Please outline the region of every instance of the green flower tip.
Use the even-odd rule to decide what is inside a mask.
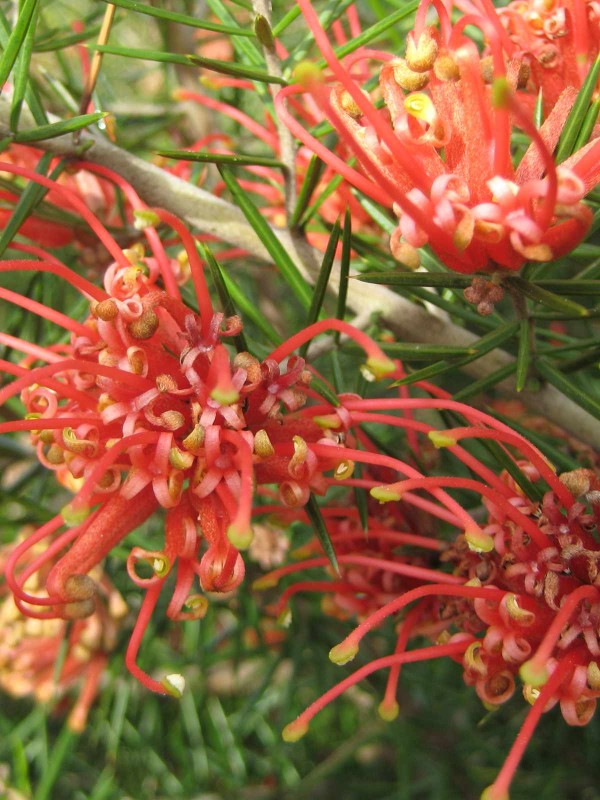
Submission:
[[[500,109],[504,109],[508,108],[511,93],[509,84],[506,77],[502,76],[494,79],[492,86],[492,104],[494,108]]]
[[[380,486],[371,488],[370,493],[372,497],[382,503],[394,501],[398,501],[402,498],[400,492],[393,490],[386,486]]]
[[[279,579],[270,575],[265,575],[255,580],[252,584],[252,589],[256,591],[263,591],[272,588],[276,587],[278,585]]]
[[[321,83],[323,79],[322,75],[322,71],[315,62],[306,61],[302,61],[294,67],[292,74],[293,81],[306,88],[315,83]]]
[[[168,694],[178,699],[181,698],[185,689],[185,678],[180,674],[174,673],[166,676],[161,682],[162,686]]]
[[[545,666],[538,666],[533,658],[522,664],[519,670],[520,677],[524,684],[528,685],[534,688],[538,688],[544,685],[548,680],[549,676]]]
[[[72,503],[70,503],[61,508],[61,515],[65,524],[69,527],[75,527],[86,520],[90,513],[90,509],[88,506],[74,507]]]
[[[455,439],[447,435],[443,432],[433,430],[428,432],[427,436],[431,441],[436,449],[454,446],[457,443]]]
[[[355,643],[345,640],[331,649],[329,653],[329,659],[334,663],[338,665],[343,665],[353,660],[359,649]]]
[[[276,621],[278,625],[284,628],[288,628],[290,626],[292,619],[292,613],[290,608],[286,607],[278,616]]]
[[[383,720],[387,722],[391,722],[395,720],[399,714],[399,706],[396,701],[388,702],[384,700],[378,705],[378,711],[379,715]]]
[[[313,417],[313,422],[323,429],[337,429],[341,427],[341,420],[339,416],[335,414],[331,414],[327,415],[318,415]]]
[[[162,578],[167,576],[170,571],[171,567],[170,561],[166,555],[167,554],[158,553],[155,555],[148,559],[153,571],[157,577]]]
[[[484,532],[479,528],[473,528],[465,530],[465,539],[471,551],[478,553],[484,553],[491,552],[494,548],[494,541],[492,537]]]
[[[219,387],[215,387],[210,394],[211,399],[223,406],[228,406],[236,403],[239,399],[239,393],[234,389],[220,389]]]
[[[143,230],[148,227],[156,227],[160,222],[159,216],[154,212],[149,209],[137,209],[133,211],[134,223],[135,230]]]
[[[366,362],[366,370],[377,380],[381,379],[395,372],[396,368],[396,364],[390,359],[384,356],[383,358],[375,357],[369,357]],[[363,376],[365,373],[363,369]]]
[[[282,732],[282,737],[285,742],[294,743],[303,737],[308,731],[309,725],[299,720],[295,720],[295,721],[285,726]]]
[[[189,611],[193,613],[195,619],[201,619],[206,615],[209,605],[208,598],[202,595],[197,594],[189,596],[184,605]]]
[[[508,792],[504,791],[500,791],[496,790],[495,786],[491,785],[484,790],[480,796],[480,800],[510,800]]]
[[[253,541],[254,535],[252,528],[248,527],[245,529],[240,529],[232,524],[227,528],[227,537],[231,544],[239,550],[244,550],[248,548]]]

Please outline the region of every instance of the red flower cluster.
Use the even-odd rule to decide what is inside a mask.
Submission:
[[[203,593],[230,592],[244,579],[244,564],[239,552],[252,541],[251,519],[255,483],[276,485],[280,502],[286,507],[304,506],[312,492],[322,493],[328,487],[324,474],[348,463],[346,450],[315,411],[300,412],[308,398],[317,396],[310,389],[311,372],[293,350],[328,328],[346,333],[367,350],[367,368],[373,376],[391,373],[396,367],[367,336],[340,320],[323,320],[299,332],[261,361],[245,351],[234,353],[231,343],[241,331],[241,320],[214,311],[194,239],[179,220],[165,211],[144,209],[134,192],[116,176],[112,176],[125,192],[153,253],[146,257],[141,245],[122,251],[81,200],[67,190],[25,168],[5,163],[1,168],[48,186],[79,209],[116,261],[107,269],[101,290],[49,255],[43,260],[0,262],[0,271],[23,270],[48,271],[73,284],[90,302],[90,315],[81,323],[5,289],[2,296],[70,331],[71,343],[46,348],[0,333],[0,341],[28,355],[23,364],[3,363],[3,369],[17,379],[0,390],[0,404],[20,394],[27,419],[0,425],[2,431],[30,430],[40,460],[66,484],[78,487],[74,498],[61,512],[14,549],[6,564],[6,578],[23,613],[40,618],[81,618],[94,612],[97,585],[88,574],[118,542],[160,508],[165,510],[165,545],[156,551],[133,547],[128,560],[129,575],[146,593],[128,650],[127,665],[149,689],[180,693],[181,676],[171,676],[162,683],[149,678],[135,663],[143,633],[169,574],[177,572],[167,615],[173,619],[199,618],[206,611],[207,599],[192,590],[197,577]],[[183,303],[171,262],[153,226],[161,222],[175,229],[185,249],[200,312]],[[45,582],[46,596],[31,595],[25,585],[28,578],[52,562]],[[48,537],[54,537],[45,550],[20,571],[21,560],[30,549]],[[46,366],[31,366],[40,359]]]
[[[332,661],[343,665],[354,658],[364,636],[387,619],[412,606],[399,623],[395,653],[367,664],[321,697],[284,730],[284,737],[291,742],[306,733],[310,719],[330,701],[374,670],[391,668],[381,713],[385,719],[393,719],[399,710],[394,696],[402,663],[446,656],[462,662],[466,679],[489,709],[511,698],[519,675],[525,698],[533,706],[496,782],[484,794],[486,800],[503,800],[520,759],[541,714],[558,703],[568,725],[586,725],[592,717],[600,694],[599,663],[600,592],[597,587],[600,552],[596,534],[600,517],[600,481],[590,470],[577,470],[557,478],[547,461],[531,444],[488,415],[441,396],[436,399],[344,400],[350,424],[365,421],[404,426],[426,434],[437,448],[448,448],[478,478],[411,475],[405,464],[380,456],[371,463],[403,472],[406,479],[382,484],[373,471],[357,483],[383,505],[384,512],[371,506],[367,532],[362,530],[355,510],[328,508],[341,573],[329,583],[306,581],[293,584],[284,592],[282,603],[299,591],[324,591],[333,596],[324,609],[340,617],[340,610],[362,621],[330,654]],[[465,438],[487,439],[503,445],[507,453],[518,450],[520,459],[510,456],[521,482],[504,473],[499,477],[458,444]],[[465,427],[438,432],[423,423],[381,412],[436,408],[462,413],[470,424]],[[480,527],[444,489],[476,492],[487,512],[487,522]],[[314,558],[281,568],[261,579],[258,586],[269,587],[286,575],[325,564],[324,559]],[[433,637],[437,644],[413,650],[405,649],[416,635]],[[543,481],[550,489],[542,496],[536,487]],[[406,512],[418,507],[419,517]],[[432,494],[432,501],[418,493]]]
[[[405,58],[375,50],[363,55],[379,63],[379,92],[385,108],[376,107],[377,96],[366,93],[350,68],[337,57],[309,0],[298,1],[330,70],[330,78],[303,65],[297,72],[298,84],[283,89],[277,96],[278,111],[296,136],[359,191],[397,213],[400,222],[391,239],[392,253],[413,269],[420,262],[416,249],[428,243],[447,267],[462,273],[519,268],[528,260],[545,262],[569,252],[579,243],[590,226],[591,212],[581,201],[598,180],[600,143],[597,139],[557,166],[552,155],[581,81],[564,83],[539,131],[534,121],[530,90],[531,61],[525,41],[518,48],[489,3],[471,4],[469,12],[453,23],[443,3],[433,3],[440,19],[440,29],[424,24],[429,2],[421,3],[413,30],[408,34]],[[291,114],[298,96],[308,96],[317,104],[361,166],[359,172],[307,132],[305,124]],[[515,125],[529,137],[531,144],[516,166],[512,160],[511,135]],[[486,40],[489,54],[482,54],[467,32],[473,25],[481,30]],[[526,4],[519,4],[520,10],[511,9],[511,33],[517,30],[516,19]],[[562,44],[576,62],[575,36]],[[591,17],[597,29],[597,16],[591,10]]]

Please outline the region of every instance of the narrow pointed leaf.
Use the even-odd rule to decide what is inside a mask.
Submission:
[[[574,151],[574,147],[585,120],[600,73],[600,54],[592,66],[581,88],[564,125],[555,156],[556,162],[560,163],[569,157]]]
[[[517,392],[522,391],[525,387],[531,361],[531,343],[532,323],[527,318],[520,321],[519,340],[517,355],[515,386]]]
[[[305,508],[310,521],[314,528],[315,533],[322,547],[325,554],[335,571],[339,576],[339,568],[333,545],[327,529],[326,524],[315,497],[311,494]]]
[[[164,157],[187,161],[202,163],[211,163],[235,166],[267,166],[277,168],[283,168],[284,164],[280,161],[273,158],[240,154],[225,154],[184,150],[161,149],[155,152],[156,154]]]
[[[378,273],[368,273],[352,277],[363,282],[393,286],[414,286],[448,288],[466,288],[470,286],[472,282],[472,277],[447,273],[411,272],[410,273],[386,271]]]
[[[156,50],[138,49],[108,45],[92,44],[87,46],[92,50],[108,54],[137,59],[188,66],[197,66],[223,74],[255,81],[287,85],[286,79],[270,75],[260,68],[244,65],[240,65],[230,62],[206,58],[193,54],[184,54],[168,53]]]
[[[581,464],[557,447],[554,447],[548,440],[547,436],[542,436],[530,427],[526,427],[513,417],[507,417],[494,409],[487,409],[491,415],[508,425],[524,437],[541,450],[554,466],[558,468],[559,472],[573,470],[581,467]]]
[[[34,10],[15,64],[15,68],[13,74],[13,94],[9,122],[10,129],[14,131],[18,129],[19,120],[22,106],[29,83],[29,73],[32,50],[38,14],[38,7],[36,6]]]
[[[227,168],[219,167],[221,175],[234,200],[246,217],[248,221],[273,259],[274,263],[300,303],[308,310],[311,304],[312,293],[310,288],[286,250],[266,221],[260,211],[253,203],[246,192],[242,189],[233,175]]]
[[[493,440],[481,440],[481,444],[491,453],[501,469],[506,470],[520,487],[523,491],[525,497],[533,499],[541,500],[544,493],[542,487],[531,482],[515,462],[503,448],[499,443]]]
[[[27,143],[50,139],[77,131],[89,126],[110,115],[106,112],[93,112],[93,113],[81,115],[70,119],[44,125],[37,128],[24,131],[20,131],[14,135],[13,140],[18,143]]]
[[[598,419],[600,419],[600,402],[574,382],[571,378],[563,375],[557,368],[553,366],[544,358],[538,358],[535,362],[535,366],[536,370],[540,376],[569,398]]]
[[[503,381],[516,371],[516,361],[509,363],[478,380],[469,383],[465,388],[460,390],[453,395],[454,400],[464,401],[487,391]]]
[[[519,328],[518,322],[504,324],[501,328],[486,335],[472,344],[477,353],[469,356],[451,361],[444,360],[418,370],[404,378],[390,385],[394,387],[411,384],[420,380],[426,380],[432,377],[443,374],[449,370],[454,370],[471,362],[494,349],[514,336]]]
[[[313,155],[306,170],[303,182],[299,192],[295,208],[290,223],[290,228],[296,227],[303,216],[306,210],[311,197],[320,179],[326,164],[315,155]]]
[[[47,123],[47,117],[43,108],[31,83],[29,81],[25,90],[25,101],[29,107],[36,123],[41,124]],[[4,51],[6,51],[11,33],[11,26],[6,16],[0,7],[0,48]]]
[[[593,130],[597,122],[600,111],[600,100],[595,99],[591,104],[581,126],[579,134],[572,151],[575,152],[588,143],[592,135]]]
[[[232,297],[223,278],[223,272],[220,265],[214,256],[209,247],[201,243],[198,244],[201,253],[209,268],[213,282],[217,290],[224,312],[226,316],[233,316],[237,313],[235,307]],[[247,352],[249,349],[243,331],[233,338],[238,352]]]
[[[522,294],[559,312],[575,314],[584,317],[589,315],[588,309],[575,302],[548,291],[533,283],[528,282],[517,276],[512,276],[506,279],[506,283],[510,284]]]
[[[282,343],[282,338],[254,302],[247,298],[245,294],[232,279],[225,270],[221,270],[221,275],[227,291],[231,299],[235,305],[240,311],[245,319],[250,320],[263,334],[270,342],[276,346]]]
[[[334,176],[320,193],[316,200],[307,208],[299,223],[301,227],[305,226],[316,213],[321,206],[333,193],[340,185],[344,179],[339,174]]]
[[[34,43],[33,48],[35,52],[49,52],[58,50],[62,50],[75,44],[95,38],[101,30],[101,26],[97,24],[92,26],[86,26],[83,31],[62,36],[53,35],[38,39]]]
[[[392,343],[380,342],[379,345],[385,353],[396,358],[411,361],[429,361],[446,357],[456,358],[474,355],[480,352],[474,347],[469,348],[457,346],[443,345],[434,345],[415,343],[394,342]]]
[[[331,233],[318,276],[313,291],[312,301],[308,312],[306,324],[307,327],[318,320],[334,261],[341,230],[339,220],[337,220]],[[299,353],[301,357],[305,356],[310,342],[306,342],[300,349]]]
[[[381,37],[385,32],[394,27],[402,20],[410,16],[419,7],[419,0],[412,0],[399,10],[388,15],[383,19],[368,28],[359,35],[340,47],[336,48],[335,53],[339,59],[349,54],[366,45],[372,41]]]
[[[275,37],[279,36],[301,13],[300,7],[296,5],[291,8],[273,28],[272,31]]]
[[[329,403],[335,407],[340,407],[341,404],[337,395],[325,381],[313,374],[311,377],[310,388],[313,390]]]
[[[338,295],[336,314],[337,319],[344,320],[346,311],[349,272],[351,257],[352,225],[352,220],[350,211],[346,210],[342,235],[342,250],[340,264],[340,271]],[[339,343],[340,337],[340,332],[336,332],[335,337],[336,342]]]
[[[561,295],[579,295],[583,296],[596,295],[600,295],[600,280],[581,280],[573,278],[574,279],[543,279],[536,282],[536,286],[544,290]]]
[[[13,67],[19,53],[23,45],[37,5],[38,0],[25,0],[22,6],[16,23],[9,37],[0,60],[0,87],[3,87]]]
[[[147,5],[136,0],[102,0],[102,2],[109,3],[128,10],[173,22],[204,30],[212,31],[234,36],[252,37],[254,32],[250,29],[246,29],[233,25],[226,25],[197,17],[191,16],[165,9],[159,6],[155,7]]]

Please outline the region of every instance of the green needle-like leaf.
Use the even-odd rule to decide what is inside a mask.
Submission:
[[[339,407],[341,404],[336,394],[326,382],[315,375],[312,375],[310,385],[311,389],[313,390],[329,403],[335,407]]]
[[[277,346],[282,342],[282,338],[266,318],[257,305],[250,300],[228,274],[225,270],[220,270],[221,276],[228,294],[235,305],[240,311],[245,319],[250,320],[263,334],[273,345]]]
[[[236,315],[235,305],[223,276],[223,272],[221,266],[216,259],[209,247],[202,243],[197,243],[201,254],[208,266],[226,317]],[[249,350],[243,331],[234,338],[238,352],[247,351]]]
[[[220,172],[226,185],[237,204],[269,253],[283,278],[293,291],[299,302],[308,310],[311,304],[312,294],[310,287],[304,279],[290,256],[260,212],[252,202],[246,192],[242,189],[233,175],[227,168],[219,167]]]
[[[314,202],[307,208],[300,221],[300,226],[304,227],[316,213],[321,206],[336,190],[339,187],[343,180],[342,176],[338,174],[333,177],[322,191],[320,191],[318,196]]]
[[[185,25],[204,30],[212,31],[234,36],[238,36],[253,37],[254,34],[251,28],[246,29],[233,25],[226,25],[172,11],[160,7],[153,7],[134,0],[101,0],[104,2],[139,13],[151,16],[171,22]]]
[[[573,149],[574,153],[589,142],[594,128],[598,119],[600,108],[600,100],[595,99],[591,104],[581,126],[581,128]]]
[[[561,295],[565,294],[586,296],[595,295],[600,295],[600,280],[583,280],[572,278],[574,279],[545,279],[536,281],[535,285],[544,290]]]
[[[370,272],[352,277],[363,282],[393,286],[414,286],[464,289],[470,286],[473,277],[448,273],[410,272],[409,273],[388,271],[377,273]]]
[[[335,571],[339,576],[339,568],[333,545],[320,509],[316,499],[313,494],[311,494],[305,508],[310,521],[314,527],[315,533],[323,549],[325,554]]]
[[[557,368],[552,365],[544,358],[538,358],[535,362],[535,368],[539,375],[572,400],[598,419],[600,419],[600,402],[574,382],[571,377],[564,376]]]
[[[518,276],[512,276],[505,279],[505,283],[510,285],[522,294],[559,312],[575,314],[584,317],[589,315],[589,310],[579,304],[546,290],[535,284],[524,280]]]
[[[298,196],[296,204],[290,223],[290,228],[294,228],[298,225],[306,210],[311,197],[320,179],[326,164],[315,155],[313,155],[306,170],[302,184]]]
[[[372,41],[381,37],[385,32],[394,27],[402,20],[410,16],[419,7],[419,0],[414,0],[405,5],[399,10],[388,15],[383,19],[368,28],[359,35],[340,47],[336,48],[335,52],[338,58],[342,58],[347,55],[366,45]]]
[[[273,158],[240,154],[224,154],[183,150],[160,149],[156,151],[157,155],[180,160],[202,163],[208,163],[221,164],[233,166],[267,166],[277,168],[283,168],[283,162]]]
[[[460,390],[453,395],[454,400],[466,401],[469,399],[487,391],[494,387],[515,372],[516,368],[516,361],[509,363],[478,380],[470,382],[465,388]]]
[[[394,387],[411,384],[420,380],[427,380],[435,376],[441,375],[450,370],[454,370],[471,362],[499,346],[514,336],[519,327],[519,322],[508,323],[497,330],[486,335],[473,344],[473,348],[476,352],[472,355],[452,361],[443,360],[414,372],[390,385]]]
[[[300,7],[298,5],[294,5],[274,27],[272,30],[274,37],[279,36],[301,13]]]
[[[398,359],[410,361],[429,361],[447,357],[453,358],[457,357],[466,357],[480,353],[475,347],[467,348],[458,346],[442,345],[434,345],[415,343],[393,342],[394,343],[379,342],[379,345],[386,354]]]
[[[27,33],[37,6],[38,0],[25,0],[22,6],[16,23],[9,37],[0,60],[0,87],[3,87],[13,67],[19,53],[23,47]]]
[[[10,130],[17,130],[22,106],[29,83],[29,70],[38,12],[37,5],[34,10],[21,47],[17,57],[13,77],[14,86],[9,121]]]
[[[591,68],[581,88],[564,125],[555,156],[556,163],[561,163],[574,152],[576,142],[584,125],[589,106],[600,74],[600,56],[598,56]]]
[[[162,51],[142,49],[137,49],[107,45],[91,44],[89,48],[103,53],[130,58],[148,60],[163,63],[169,63],[187,66],[196,66],[234,77],[243,78],[260,82],[288,85],[284,78],[270,75],[261,69],[247,65],[240,65],[230,62],[206,58],[193,54],[185,54],[167,53]]]
[[[307,317],[306,326],[310,325],[317,321],[320,313],[335,257],[336,251],[340,236],[341,228],[339,220],[337,220],[331,233],[316,283],[314,287],[312,300]],[[305,356],[310,342],[306,342],[300,349],[299,353],[301,357]]]
[[[342,235],[342,250],[340,264],[340,272],[336,318],[342,320],[345,318],[351,256],[352,226],[352,220],[350,211],[346,210]],[[340,332],[336,332],[335,337],[336,342],[339,343],[340,337]]]
[[[89,126],[108,116],[108,112],[93,112],[93,113],[81,115],[67,120],[62,120],[58,122],[40,126],[37,128],[24,131],[20,131],[14,135],[13,140],[18,143],[27,143],[50,139],[77,131]]]
[[[520,323],[516,370],[515,388],[518,392],[522,391],[525,387],[531,360],[531,341],[532,323],[527,319],[523,319]]]

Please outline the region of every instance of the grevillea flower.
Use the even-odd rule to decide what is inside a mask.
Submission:
[[[282,89],[277,98],[279,112],[295,135],[358,190],[398,214],[399,223],[391,238],[392,253],[411,268],[419,264],[417,249],[427,243],[450,269],[460,272],[516,270],[527,260],[548,261],[567,253],[580,242],[590,225],[591,213],[582,200],[599,178],[600,140],[595,139],[557,167],[552,155],[577,90],[567,85],[538,131],[534,123],[530,102],[522,103],[518,95],[528,81],[529,67],[492,8],[485,4],[486,13],[469,12],[453,24],[443,3],[434,3],[440,22],[439,28],[424,24],[429,2],[421,2],[414,29],[408,34],[405,58],[378,51],[369,51],[370,59],[379,63],[379,90],[385,106],[380,110],[349,69],[338,60],[309,0],[298,2],[331,73],[324,78],[315,67],[298,69],[299,84]],[[297,96],[311,96],[359,162],[360,170],[354,169],[314,138],[290,111]],[[511,134],[515,125],[530,138],[530,146],[517,165],[512,161]],[[477,26],[486,39],[490,55],[483,56],[466,32]]]
[[[557,477],[545,457],[524,439],[488,415],[450,399],[438,390],[438,397],[343,401],[350,424],[365,421],[404,427],[427,435],[436,447],[449,449],[476,477],[455,476],[412,477],[408,468],[392,459],[374,462],[404,473],[404,479],[377,484],[376,474],[366,474],[358,483],[391,512],[388,516],[372,509],[367,537],[354,516],[341,508],[323,512],[336,517],[335,538],[342,574],[329,582],[301,581],[286,588],[282,603],[299,591],[325,591],[333,597],[336,607],[356,616],[361,622],[329,655],[335,663],[344,664],[355,658],[362,638],[386,620],[402,612],[395,652],[363,666],[319,698],[284,730],[284,738],[292,742],[306,733],[311,718],[345,690],[376,670],[391,668],[388,686],[379,711],[386,720],[397,715],[395,690],[401,664],[446,656],[462,663],[466,682],[473,686],[488,710],[510,699],[519,677],[531,709],[495,783],[483,793],[484,800],[506,800],[514,772],[542,713],[558,704],[568,725],[586,725],[593,715],[600,692],[600,603],[597,528],[600,517],[600,481],[592,471],[582,469]],[[515,478],[504,472],[499,476],[460,446],[460,441],[470,439],[490,440],[502,446],[512,462]],[[463,414],[468,425],[439,432],[418,421],[394,415],[416,408],[437,408]],[[448,493],[445,489],[475,493],[488,518],[480,527]],[[316,557],[276,570],[259,581],[266,588],[286,575],[325,564]],[[420,519],[412,527],[402,509],[412,506],[433,516],[439,534]],[[434,636],[436,644],[411,650],[406,647],[415,634]],[[393,575],[400,575],[413,586],[394,583]]]
[[[110,652],[114,649],[120,625],[127,611],[125,602],[98,566],[92,575],[99,589],[95,610],[90,617],[75,620],[69,630],[66,621],[59,619],[35,620],[22,615],[3,581],[0,585],[0,625],[2,629],[2,640],[0,644],[0,688],[8,694],[17,697],[33,695],[39,703],[63,699],[74,687],[79,689],[79,694],[69,713],[68,726],[77,733],[84,729],[91,704],[95,699]],[[44,570],[32,573],[25,583],[26,590],[32,594],[43,593],[44,578],[51,566],[47,563]],[[0,553],[0,576],[13,546],[7,544]],[[42,555],[43,547],[38,544],[28,553],[31,560]],[[56,675],[56,664],[66,643],[66,649],[60,672]],[[23,541],[28,532],[24,532],[18,541]]]
[[[320,418],[321,406],[302,411],[308,399],[316,396],[309,387],[311,372],[294,350],[325,330],[338,330],[352,337],[367,353],[366,369],[372,378],[394,372],[395,366],[369,337],[340,320],[319,321],[288,339],[260,361],[248,352],[235,352],[230,342],[241,332],[241,320],[214,311],[194,239],[179,219],[160,209],[148,210],[124,180],[102,168],[84,165],[116,183],[124,193],[153,253],[147,257],[141,244],[123,252],[104,227],[74,193],[25,168],[5,163],[0,168],[54,190],[81,214],[115,261],[105,272],[104,289],[91,284],[48,253],[45,259],[0,262],[0,271],[28,270],[47,271],[72,284],[89,302],[90,314],[81,322],[1,287],[0,297],[56,324],[70,334],[70,342],[46,348],[3,333],[0,342],[26,355],[23,363],[2,362],[3,370],[16,380],[0,389],[0,404],[20,395],[26,411],[25,419],[0,424],[0,432],[29,430],[40,461],[65,484],[77,486],[76,494],[63,510],[13,549],[4,572],[19,610],[38,619],[83,618],[94,612],[98,586],[89,573],[119,542],[160,508],[164,510],[164,546],[159,549],[132,548],[126,565],[130,576],[146,592],[127,652],[126,665],[150,690],[180,694],[182,676],[170,675],[162,683],[145,674],[135,662],[143,634],[165,583],[172,576],[167,616],[175,620],[200,618],[208,607],[206,594],[232,592],[244,578],[244,563],[239,551],[251,544],[254,484],[275,485],[279,503],[287,507],[303,506],[313,494],[327,491],[330,469],[344,476],[349,458],[336,433]],[[172,258],[165,251],[154,226],[160,222],[172,228],[185,248],[200,312],[182,302]],[[32,594],[25,585],[29,577],[46,570],[44,595]],[[44,540],[49,541],[42,554],[31,558],[31,550]],[[198,578],[203,595],[193,589]]]

